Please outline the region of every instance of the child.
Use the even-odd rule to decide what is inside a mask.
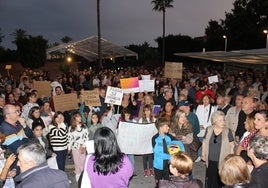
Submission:
[[[156,128],[158,129],[158,133],[152,137],[152,143],[154,155],[154,159],[153,164],[154,168],[155,182],[157,188],[159,180],[164,179],[169,180],[169,172],[168,163],[170,159],[170,155],[168,152],[168,146],[173,142],[171,141],[176,140],[176,138],[169,134],[168,135],[169,129],[169,121],[164,117],[160,117],[156,122]],[[184,152],[184,147],[181,141],[177,141],[176,144],[180,146],[182,152],[183,150]]]
[[[95,132],[98,128],[102,127],[102,125],[99,120],[100,120],[100,119],[97,113],[95,112],[93,112],[93,107],[89,107],[90,109],[90,111],[87,118],[88,131],[89,135],[88,138],[89,136],[89,140],[93,140],[93,137]]]
[[[53,156],[57,155],[51,151],[53,150],[51,150],[49,142],[45,136],[43,136],[43,126],[42,124],[37,122],[33,122],[32,125],[32,129],[34,136],[34,138],[30,141],[40,143],[42,145],[46,152],[46,157],[48,158],[52,156]]]
[[[77,183],[81,174],[84,169],[84,164],[86,157],[86,149],[85,144],[88,139],[88,132],[85,125],[82,122],[82,118],[80,114],[78,113],[76,113],[72,115],[71,122],[71,126],[69,127],[68,138],[68,153],[70,153],[72,152],[75,168],[75,176]]]
[[[155,175],[154,174],[153,167],[153,155],[151,154],[146,154],[144,155],[143,156],[143,165],[144,171],[143,175],[146,177]],[[150,104],[146,104],[143,108],[143,113],[141,114],[141,118],[139,119],[139,123],[144,123],[142,124],[150,123],[154,123],[156,119],[154,117],[152,111],[152,106]]]

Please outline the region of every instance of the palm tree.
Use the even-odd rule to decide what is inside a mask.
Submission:
[[[22,29],[17,29],[10,35],[14,36],[15,40],[14,38],[14,42],[13,40],[12,43],[17,44],[19,40],[25,38],[29,36],[27,33],[28,32]]]
[[[164,65],[165,59],[165,16],[166,10],[167,8],[171,8],[173,7],[172,2],[173,4],[173,0],[154,0],[150,3],[154,5],[153,10],[160,12],[161,10],[163,13],[163,34],[162,39],[163,37],[162,42],[162,62]]]
[[[101,33],[100,18],[100,0],[97,0],[97,22],[98,38],[98,61],[99,69],[102,69],[102,61],[101,46]]]

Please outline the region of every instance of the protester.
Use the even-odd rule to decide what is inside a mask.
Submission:
[[[67,136],[68,130],[66,125],[64,122],[64,117],[62,113],[63,112],[56,112],[53,117],[52,122],[52,123],[49,127],[49,133],[50,141],[53,151],[56,153],[57,157],[56,156],[58,168],[63,171],[65,171],[65,165],[66,157],[68,152],[67,147]]]
[[[85,125],[85,124],[82,123],[82,119],[79,113],[76,113],[72,115],[71,122],[71,126],[69,127],[68,138],[68,153],[72,153],[75,167],[75,177],[77,182],[81,174],[84,169],[84,164],[86,156],[86,142],[88,139],[88,131]]]
[[[39,106],[35,106],[30,109],[28,117],[26,121],[27,126],[31,129],[32,129],[32,125],[33,123],[37,123],[41,124],[44,129],[45,127],[45,125],[42,118],[41,117],[40,110]]]
[[[225,185],[224,188],[249,188],[250,176],[250,175],[246,162],[239,156],[232,154],[228,154],[230,155],[226,156],[219,168],[219,175],[222,182]]]
[[[218,168],[221,163],[227,155],[233,153],[234,151],[234,139],[232,133],[230,129],[225,127],[225,117],[224,113],[220,111],[217,111],[213,113],[211,118],[212,126],[208,127],[206,130],[204,137],[202,149],[202,160],[204,160],[206,164],[207,169],[206,170],[206,182],[207,188],[221,188],[222,186],[218,173]]]
[[[44,149],[40,144],[36,143],[29,143],[21,145],[18,149],[18,166],[20,167],[21,173],[14,179],[18,182],[21,182],[15,187],[18,188],[32,187],[45,188],[51,187],[58,188],[70,188],[67,175],[63,171],[49,168],[46,162],[46,153]]]
[[[190,180],[189,175],[191,174],[193,167],[193,162],[190,156],[186,153],[183,152],[179,152],[171,156],[170,165],[169,164],[169,169],[173,176],[170,177],[170,180],[160,180],[159,184],[159,188],[201,188],[203,187],[203,183],[198,179],[196,179]]]
[[[88,136],[90,140],[92,140],[95,132],[98,128],[102,127],[102,123],[101,125],[100,120],[98,113],[94,112],[91,111],[93,111],[92,107],[90,107],[90,111],[88,115],[87,122],[88,131],[89,135]]]
[[[119,147],[117,143],[116,137],[112,130],[107,127],[102,127],[97,129],[94,135],[94,145],[95,151],[93,155],[89,159],[86,163],[86,170],[88,175],[91,182],[91,187],[100,187],[111,188],[118,187],[127,188],[131,177],[133,174],[133,167],[130,161],[126,155],[121,152]]]
[[[26,120],[27,120],[29,113],[30,109],[35,106],[40,106],[36,103],[37,99],[37,96],[35,92],[31,92],[27,94],[27,100],[28,98],[27,104],[26,104],[22,107],[21,116],[23,118]]]
[[[254,169],[251,173],[251,178],[250,185],[251,187],[266,188],[268,184],[268,177],[267,179],[268,173],[268,161],[267,163],[268,157],[268,138],[267,134],[266,136],[257,135],[257,136],[252,137],[249,142],[249,146],[247,151],[248,155],[251,159],[254,165]]]

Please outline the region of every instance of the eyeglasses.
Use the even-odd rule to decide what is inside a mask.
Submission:
[[[217,143],[217,139],[218,135],[214,135],[214,141],[212,141],[216,144]]]
[[[20,110],[17,110],[13,112],[9,112],[8,114],[12,114],[16,113],[19,114],[20,112]]]

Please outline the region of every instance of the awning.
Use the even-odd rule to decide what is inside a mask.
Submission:
[[[47,49],[46,53],[48,55],[52,52],[63,50],[67,50],[71,53],[73,53],[83,57],[91,61],[95,61],[98,57],[98,37],[96,36],[92,36],[85,39],[79,41],[66,43]],[[101,48],[102,58],[104,59],[121,57],[132,56],[138,57],[138,54],[121,46],[117,45],[102,38],[101,39]]]
[[[226,51],[228,52],[222,51],[200,52],[179,53],[177,53],[173,54],[179,56],[183,57],[187,57],[201,59],[213,61],[217,62],[232,63],[242,63],[253,64],[264,65],[268,64],[268,48],[264,48],[264,49],[241,50],[235,51]]]

